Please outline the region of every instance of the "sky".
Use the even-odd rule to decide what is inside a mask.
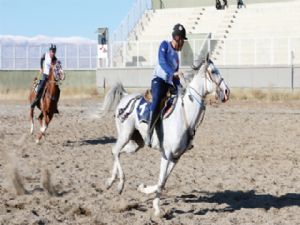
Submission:
[[[42,35],[54,37],[61,37],[78,36],[96,40],[97,36],[95,32],[98,27],[108,27],[110,34],[115,30],[122,20],[127,14],[134,2],[134,0],[107,0],[46,0],[0,0],[0,35],[16,35],[32,37],[38,35]]]

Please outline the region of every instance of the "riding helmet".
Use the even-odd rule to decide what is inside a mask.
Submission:
[[[51,44],[50,48],[48,49],[51,50],[54,52],[56,52],[56,45],[55,44]]]
[[[182,39],[187,40],[186,33],[186,31],[183,25],[179,24],[176,24],[173,29],[173,33],[172,34],[173,38],[176,36],[180,36]]]

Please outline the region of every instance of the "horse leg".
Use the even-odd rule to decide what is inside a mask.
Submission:
[[[129,142],[131,133],[128,134],[124,133],[120,133],[121,136],[119,136],[117,141],[115,145],[112,150],[112,153],[114,157],[114,163],[113,167],[112,174],[111,178],[108,179],[107,184],[107,189],[108,187],[109,189],[116,178],[118,172],[119,174],[119,178],[120,180],[117,189],[120,195],[122,192],[124,187],[124,183],[125,179],[124,173],[121,166],[119,157],[121,149]]]
[[[123,152],[129,153],[133,153],[136,152],[139,147],[139,146],[135,141],[131,140],[124,146],[125,147],[121,150],[121,154]]]
[[[40,119],[39,117],[41,125],[40,132],[36,141],[37,145],[39,143],[41,139],[45,134],[45,132],[48,126],[49,122],[52,119],[49,119],[49,117],[45,111],[43,111],[41,116],[40,114]]]
[[[34,128],[34,118],[33,120],[34,116],[34,110],[32,107],[30,110],[30,114],[31,128],[30,133],[33,134]]]
[[[155,216],[159,216],[160,212],[159,202],[160,202],[161,193],[165,183],[165,178],[166,180],[168,168],[170,161],[169,159],[162,156],[161,158],[160,171],[159,180],[157,186],[156,195],[153,201],[153,207],[155,211],[154,214]]]
[[[112,185],[116,178],[117,174],[117,165],[115,160],[114,159],[113,165],[112,174],[111,178],[108,179],[106,183],[106,188],[109,189]]]
[[[158,185],[146,186],[144,184],[140,184],[138,188],[138,192],[139,191],[146,194],[151,194],[156,192],[158,187]],[[177,162],[178,161],[173,161],[172,159],[169,163],[167,170],[166,176],[165,179],[163,186],[164,186],[170,174],[174,168]]]
[[[42,111],[38,117],[38,120],[40,124],[41,127],[42,125],[43,114]]]

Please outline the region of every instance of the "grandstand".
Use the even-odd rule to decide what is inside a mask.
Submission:
[[[183,7],[174,8],[170,1],[163,1],[171,6],[168,8],[157,9],[154,4],[151,9],[146,10],[137,22],[135,27],[130,31],[126,39],[122,41],[116,41],[112,43],[112,67],[133,67],[153,66],[155,63],[158,45],[164,39],[170,39],[171,30],[174,24],[178,22],[182,23],[187,29],[189,40],[186,44],[182,54],[182,61],[183,65],[191,65],[193,61],[201,51],[207,51],[211,52],[214,60],[221,65],[287,65],[291,63],[291,50],[295,55],[294,63],[300,64],[300,57],[296,55],[300,50],[300,26],[296,24],[300,16],[300,1],[257,1],[248,5],[247,8],[238,9],[232,4],[226,10],[216,10],[215,6],[208,4],[214,1],[203,1],[202,5],[197,5],[194,7]],[[197,4],[192,1],[187,1],[187,4]],[[207,40],[209,44],[204,44]],[[236,1],[228,1],[232,3]]]

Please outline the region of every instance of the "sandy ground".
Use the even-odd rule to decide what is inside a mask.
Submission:
[[[162,218],[154,218],[152,206],[153,195],[148,196],[138,192],[137,187],[140,183],[153,184],[157,182],[159,167],[159,152],[145,147],[133,155],[122,155],[121,159],[126,177],[125,189],[122,195],[117,195],[116,184],[109,190],[105,190],[105,181],[109,177],[112,164],[111,148],[116,139],[115,123],[111,116],[99,117],[101,99],[62,101],[60,105],[60,114],[51,122],[46,138],[41,145],[35,145],[34,137],[29,134],[30,126],[28,119],[28,105],[24,102],[0,101],[0,224],[148,224],[216,224],[220,225],[279,224],[291,225],[300,224],[300,101],[284,103],[242,102],[234,101],[218,106],[208,106],[205,118],[196,135],[193,149],[183,155],[167,183],[161,202],[163,213]],[[35,127],[40,128],[36,122]]]

